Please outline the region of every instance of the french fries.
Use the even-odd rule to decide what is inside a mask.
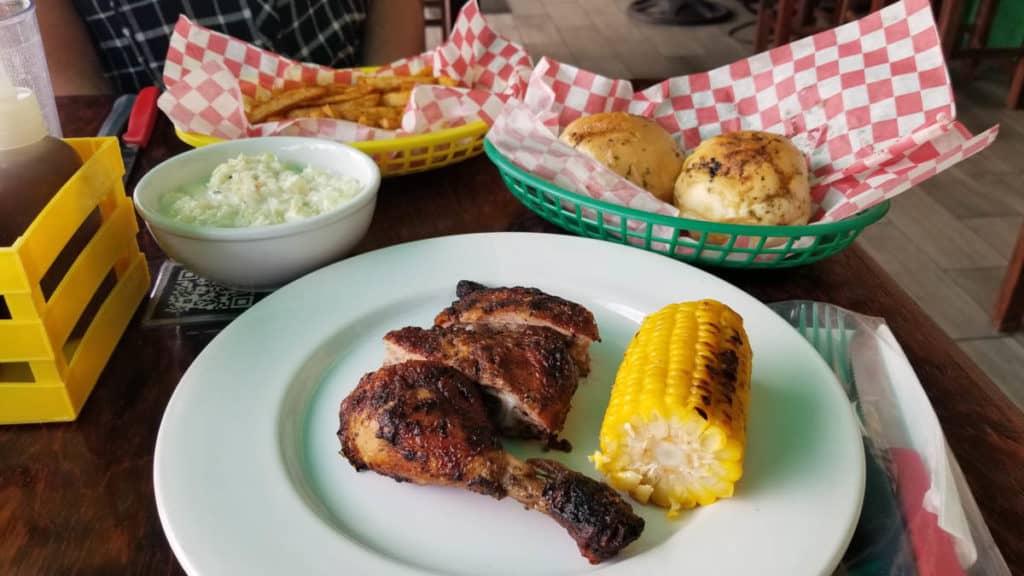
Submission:
[[[270,116],[283,113],[287,110],[309,100],[323,96],[327,91],[326,87],[320,86],[306,86],[278,92],[276,96],[272,94],[268,100],[254,105],[249,115],[250,123],[260,123]]]
[[[431,67],[427,67],[413,76],[365,76],[357,78],[355,84],[318,85],[268,91],[262,89],[254,96],[243,96],[244,109],[250,123],[306,118],[330,118],[347,120],[369,126],[393,130],[400,127],[401,117],[413,89],[416,85],[431,84],[446,86],[459,86],[458,81],[443,75],[434,78]]]
[[[333,118],[329,105],[323,105],[321,106],[314,106],[294,108],[286,113],[285,117],[286,119],[309,118]]]
[[[311,104],[331,104],[351,101],[373,94],[373,89],[366,86],[346,86],[341,89],[331,89],[335,87],[329,87],[328,94],[310,103]]]
[[[414,86],[418,84],[437,84],[439,80],[432,77],[406,77],[394,76],[392,77],[362,77],[357,80],[358,84],[362,86],[367,86],[382,92],[387,92],[399,90],[409,90]]]
[[[381,97],[381,103],[385,106],[403,108],[411,95],[411,90],[400,91],[384,93]]]

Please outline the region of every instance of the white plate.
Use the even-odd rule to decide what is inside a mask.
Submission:
[[[352,258],[309,275],[274,293],[228,326],[200,355],[184,375],[165,412],[155,449],[154,480],[158,510],[170,544],[187,572],[194,575],[269,574],[420,574],[555,575],[598,571],[609,574],[824,574],[834,569],[850,539],[860,511],[864,484],[863,449],[850,405],[826,364],[790,326],[753,298],[707,273],[664,257],[605,242],[556,235],[494,234],[449,237],[401,245]],[[599,477],[586,457],[597,448],[598,430],[619,360],[643,316],[671,302],[710,297],[724,301],[743,315],[753,349],[753,381],[745,474],[732,498],[668,521],[660,508],[634,505],[648,523],[643,535],[615,560],[593,568],[580,556],[572,539],[553,521],[520,505],[454,489],[400,484],[371,472],[357,473],[339,453],[337,412],[340,402],[363,374],[381,365],[384,333],[406,325],[429,326],[434,315],[453,300],[456,281],[470,279],[493,285],[529,285],[578,302],[594,311],[604,341],[592,347],[593,374],[580,385],[564,433],[575,448],[570,454],[546,453],[575,469]],[[506,443],[519,456],[541,455],[534,445]]]

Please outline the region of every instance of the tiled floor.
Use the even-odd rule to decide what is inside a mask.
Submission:
[[[955,66],[953,72],[957,85],[958,118],[975,132],[1001,123],[1000,137],[993,147],[895,199],[889,217],[868,229],[859,242],[1007,393],[1024,410],[1024,332],[1010,335],[995,333],[988,314],[1019,229],[1024,221],[1024,111],[1008,112],[1003,105],[1009,79],[994,73],[969,82],[959,77]],[[749,27],[738,31],[734,39],[727,32],[754,17],[732,0],[719,0],[735,10],[736,16],[731,22],[714,26],[686,28],[652,26],[630,20],[625,12],[629,0],[507,0],[510,12],[487,15],[491,24],[505,35],[524,44],[536,60],[544,55],[614,77],[661,78],[709,69],[751,54]]]

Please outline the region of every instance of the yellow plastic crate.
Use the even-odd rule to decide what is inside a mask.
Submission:
[[[0,293],[9,311],[8,318],[0,319],[0,424],[66,421],[75,420],[149,286],[148,266],[136,242],[138,228],[133,204],[124,191],[122,179],[124,170],[117,138],[66,139],[80,155],[84,163],[12,246],[0,248]],[[90,213],[98,208],[103,222],[47,300],[40,286],[41,279]],[[110,273],[116,281],[79,337],[71,338],[74,328]]]

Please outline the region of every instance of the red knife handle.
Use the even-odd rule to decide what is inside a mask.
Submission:
[[[125,143],[143,147],[148,143],[156,120],[157,112],[156,102],[158,95],[158,90],[154,85],[142,89],[137,96],[129,118],[127,128],[122,138]]]
[[[908,535],[912,547],[919,576],[965,576],[966,574],[957,557],[953,537],[939,526],[937,516],[923,507],[924,498],[932,483],[929,473],[922,459],[916,451],[900,447],[889,448],[889,453],[895,466],[897,481],[897,488],[907,526]]]

